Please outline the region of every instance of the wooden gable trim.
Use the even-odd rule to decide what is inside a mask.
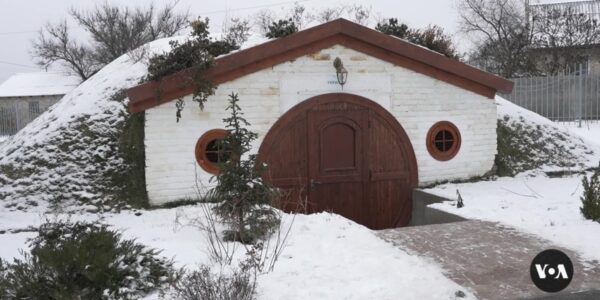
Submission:
[[[343,19],[339,19],[303,31],[250,48],[218,58],[213,66],[206,72],[206,76],[216,84],[227,82],[258,71],[338,44],[397,65],[449,83],[492,99],[497,91],[511,92],[513,86],[512,82],[423,48]],[[128,95],[130,100],[129,107],[130,112],[138,112],[193,93],[193,86],[189,81],[191,71],[187,69],[165,77],[159,81],[153,81],[128,89]]]
[[[398,66],[408,69],[462,88],[486,97],[493,99],[496,93],[496,89],[484,85],[478,82],[464,78],[440,69],[431,66],[388,51],[378,47],[353,39],[345,38],[340,44],[344,46],[391,63]]]

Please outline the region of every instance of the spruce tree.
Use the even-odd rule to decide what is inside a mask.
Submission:
[[[238,104],[239,99],[237,94],[233,93],[229,97],[229,105],[227,109],[230,113],[230,117],[223,119],[229,133],[225,138],[219,141],[219,147],[229,159],[221,164],[221,169],[216,178],[217,184],[211,191],[211,197],[219,203],[215,209],[217,213],[230,228],[225,235],[226,240],[233,240],[245,243],[253,243],[269,232],[279,221],[269,206],[278,198],[278,193],[260,176],[267,166],[258,162],[256,154],[247,154],[251,149],[252,143],[258,135],[247,128],[250,124],[243,116],[241,109]]]
[[[584,190],[583,194],[580,198],[582,203],[581,211],[585,218],[591,220],[600,222],[600,186],[599,171],[597,171],[589,178],[586,176],[583,177],[582,183]]]

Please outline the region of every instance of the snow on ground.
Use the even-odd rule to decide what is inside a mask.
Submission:
[[[450,199],[456,199],[456,191],[459,190],[466,206],[456,209],[454,200],[430,206],[436,208],[471,219],[477,219],[498,222],[514,227],[522,231],[545,238],[563,247],[571,249],[579,253],[587,259],[600,261],[600,223],[590,221],[585,219],[580,212],[582,188],[581,183],[582,175],[575,175],[563,178],[551,178],[541,175],[530,177],[523,174],[514,178],[504,177],[494,181],[484,181],[472,183],[454,184],[444,184],[425,191]]]
[[[10,137],[8,136],[0,136],[0,144],[5,141]]]
[[[323,213],[314,215],[300,215],[296,217],[288,246],[284,252],[275,271],[260,279],[259,283],[262,291],[263,299],[445,299],[453,299],[455,292],[459,289],[467,291],[442,275],[440,268],[418,257],[409,255],[377,237],[368,229],[337,215]]]
[[[600,146],[600,120],[596,120],[592,121],[586,121],[582,122],[580,129],[578,122],[571,122],[557,123],[562,127],[569,131],[578,135],[588,142],[593,143]]]
[[[337,215],[326,213],[309,215],[284,215],[284,230],[292,223],[291,231],[284,250],[273,271],[258,278],[258,299],[453,299],[456,291],[461,290],[467,293],[467,299],[475,298],[467,290],[445,277],[440,267],[433,263],[416,256],[412,256],[375,236],[372,231],[363,226]],[[199,264],[210,264],[207,252],[207,244],[202,232],[194,226],[181,226],[175,219],[183,214],[187,219],[203,215],[199,206],[188,206],[180,208],[143,211],[139,217],[132,210],[116,214],[105,214],[104,222],[123,230],[125,237],[134,238],[149,246],[161,249],[164,256],[174,258],[177,266],[193,268]],[[0,257],[9,260],[13,257],[19,257],[18,248],[26,249],[25,240],[35,234],[30,232],[0,234]],[[39,224],[40,215],[33,212],[17,212],[0,211],[0,218],[4,227],[11,223],[21,228]],[[96,219],[98,215],[73,215],[73,219]],[[243,247],[238,247],[238,253],[243,253]]]

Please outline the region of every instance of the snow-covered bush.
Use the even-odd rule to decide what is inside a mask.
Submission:
[[[496,158],[496,164],[498,168],[498,175],[503,176],[512,176],[518,173],[539,168],[545,165],[551,165],[567,169],[576,167],[578,158],[572,151],[562,143],[568,139],[564,134],[550,130],[545,126],[527,123],[523,117],[515,120],[505,115],[504,119],[498,121],[498,126],[497,130],[498,138],[498,154]]]
[[[137,299],[149,293],[165,289],[177,276],[171,261],[159,256],[159,251],[149,248],[132,240],[123,239],[119,232],[108,229],[106,225],[91,223],[49,222],[40,226],[37,237],[30,240],[30,253],[23,253],[23,259],[16,259],[11,263],[4,262],[0,267],[0,299]]]
[[[198,270],[190,272],[185,275],[176,283],[174,288],[178,298],[182,300],[250,300],[255,299],[255,276],[250,271],[238,270],[228,274],[216,274],[212,273],[210,268],[206,266],[201,266]]]
[[[497,129],[498,147],[498,153],[496,158],[497,174],[501,176],[512,176],[518,173],[531,170],[554,171],[581,171],[594,166],[589,162],[597,161],[599,149],[593,145],[589,145],[580,138],[559,127],[551,121],[537,114],[511,103],[497,96],[496,101],[498,105],[498,125]]]
[[[585,218],[591,220],[600,222],[600,181],[599,177],[600,175],[600,171],[596,171],[595,173],[591,175],[589,180],[587,176],[584,176],[582,182],[583,190],[584,188],[583,194],[580,198],[582,202],[581,212]]]
[[[7,278],[7,266],[5,262],[1,259],[0,260],[0,299],[6,299],[9,297],[8,292],[10,285],[9,287],[9,282]]]
[[[123,207],[127,205],[135,207],[144,207],[148,205],[144,183],[131,186],[144,178],[143,117],[139,126],[133,128],[132,124],[138,124],[139,114],[133,115],[127,113],[124,90],[120,90],[111,94],[109,98],[113,105],[113,110],[94,115],[81,115],[73,118],[56,130],[61,133],[55,138],[39,143],[29,143],[22,145],[7,145],[7,159],[0,162],[0,185],[6,188],[0,188],[0,198],[5,200],[4,206],[22,209],[28,206],[35,206],[39,200],[46,200],[52,206],[64,205],[68,207],[73,201],[81,205],[93,205],[103,210]],[[143,172],[131,173],[141,168]],[[57,122],[55,119],[48,122]]]

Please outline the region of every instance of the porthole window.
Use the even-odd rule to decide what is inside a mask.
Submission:
[[[461,137],[458,128],[450,122],[446,121],[441,121],[434,124],[430,129],[427,135],[427,148],[432,157],[441,161],[446,161],[452,159],[459,151],[461,143]]]
[[[214,129],[206,132],[197,141],[195,149],[195,154],[197,162],[203,170],[212,174],[218,174],[220,169],[219,164],[225,162],[229,159],[231,152],[222,148],[223,146],[218,142],[227,136],[228,131],[223,129]]]

